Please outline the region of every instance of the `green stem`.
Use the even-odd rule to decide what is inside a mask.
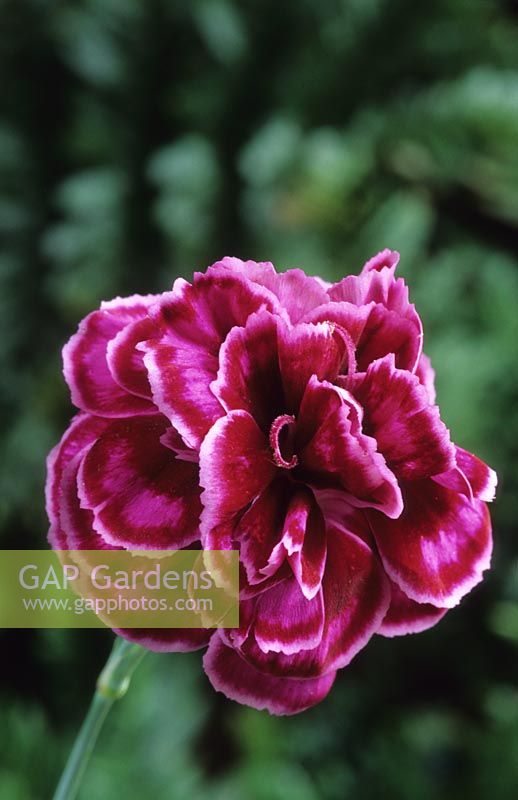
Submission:
[[[132,674],[147,651],[137,645],[117,637],[107,662],[98,679],[95,693],[87,715],[79,732],[54,796],[54,800],[73,800],[76,796],[100,731],[108,713],[115,701],[123,697],[129,686]]]

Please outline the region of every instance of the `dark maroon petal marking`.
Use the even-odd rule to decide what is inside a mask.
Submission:
[[[296,579],[292,576],[259,595],[256,600],[254,625],[253,625],[255,641],[263,653],[280,653],[291,655],[317,647],[322,638],[325,620],[325,613],[322,589],[309,600],[304,596]]]

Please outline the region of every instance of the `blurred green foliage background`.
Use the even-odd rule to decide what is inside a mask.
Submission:
[[[0,130],[0,370],[1,382],[1,547],[43,547],[47,528],[43,505],[44,459],[72,413],[60,366],[60,349],[82,316],[112,295],[156,291],[229,253],[338,279],[385,246],[401,250],[403,273],[424,320],[427,352],[434,358],[441,409],[456,441],[486,458],[500,473],[500,489],[493,515],[496,545],[493,570],[476,590],[436,628],[419,636],[373,641],[342,674],[324,704],[296,718],[278,719],[232,704],[213,692],[202,674],[199,655],[149,655],[102,735],[80,798],[190,798],[235,800],[372,800],[510,800],[518,795],[518,553],[516,515],[518,444],[518,7],[516,0],[318,0],[3,0],[0,4],[0,72],[2,87]],[[0,747],[0,799],[45,800],[51,793],[111,643],[109,632],[15,631],[1,634]]]

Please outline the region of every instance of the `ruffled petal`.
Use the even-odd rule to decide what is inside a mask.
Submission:
[[[332,524],[328,529],[328,559],[322,585],[325,619],[321,640],[318,646],[312,650],[304,649],[287,656],[284,652],[265,652],[258,646],[254,636],[254,624],[249,636],[242,646],[242,654],[260,670],[277,676],[311,678],[346,666],[378,630],[387,612],[390,601],[390,589],[388,580],[378,557],[364,541],[351,532]],[[288,631],[291,619],[291,607],[286,603],[283,607],[285,627]],[[277,587],[266,592],[256,599],[257,606],[265,601],[266,596],[279,591]],[[295,604],[293,622],[298,627],[299,605]],[[307,601],[305,606],[309,609],[311,601]]]
[[[331,301],[312,310],[304,317],[303,322],[312,324],[323,323],[334,324],[347,333],[356,347],[362,338],[372,311],[375,307],[375,303],[358,306],[350,302],[335,302]]]
[[[335,380],[345,359],[347,363],[347,347],[344,336],[333,323],[324,322],[315,324],[299,324],[291,328],[279,327],[279,361],[284,389],[286,405],[284,410],[293,413],[297,413],[309,379],[314,375],[320,380]]]
[[[400,256],[399,252],[390,250],[391,249],[386,248],[370,259],[365,263],[362,269],[362,274],[363,274],[373,271],[379,271],[385,268],[389,269],[393,275],[399,262]]]
[[[214,634],[214,629],[171,629],[114,629],[114,632],[129,641],[138,644],[147,649],[154,652],[192,652],[206,647]]]
[[[274,652],[289,655],[314,648],[321,642],[325,618],[323,595],[321,590],[309,601],[303,594],[295,578],[291,577],[259,595],[256,602],[254,625],[254,636],[258,646],[265,653]]]
[[[435,378],[435,371],[432,366],[432,363],[429,357],[423,352],[420,357],[415,374],[418,378],[423,386],[424,386],[428,396],[430,404],[434,405],[436,401]]]
[[[450,438],[449,431],[441,420],[438,407],[430,405],[427,393],[417,377],[406,371],[396,369],[393,353],[372,363],[366,373],[353,375],[346,383],[347,387],[361,404],[365,412],[364,427],[377,441],[378,448],[397,477],[415,480],[447,471],[455,466],[455,450]]]
[[[309,311],[325,302],[328,298],[326,291],[315,278],[308,276],[300,269],[294,269],[279,273],[271,273],[261,279],[261,284],[269,289],[277,296],[282,307],[287,311],[290,321],[295,324],[302,320]]]
[[[344,528],[363,540],[371,549],[375,549],[375,542],[366,516],[359,509],[352,506],[346,493],[340,490],[334,489],[319,489],[315,491],[316,499],[328,526],[336,525],[340,528]]]
[[[157,298],[153,296],[134,296],[127,298],[119,298],[101,305],[101,309],[90,314],[81,322],[77,333],[73,335],[63,349],[63,366],[65,378],[71,390],[72,401],[79,409],[98,415],[108,417],[124,417],[157,412],[150,401],[131,393],[116,382],[110,370],[107,360],[107,351],[110,341],[129,324],[146,317],[149,308]]]
[[[109,420],[80,413],[74,417],[59,443],[52,449],[47,458],[47,473],[45,489],[46,509],[51,525],[49,533],[49,541],[55,549],[68,549],[61,530],[60,518],[61,487],[64,470],[79,452],[92,443],[102,434],[109,424]]]
[[[186,445],[193,449],[198,448],[204,436],[213,424],[224,412],[221,405],[210,389],[210,385],[216,375],[218,364],[217,357],[199,348],[179,348],[166,343],[152,340],[141,345],[145,349],[144,362],[147,368],[154,401],[159,410],[167,417],[181,434]]]
[[[210,388],[217,375],[219,349],[233,326],[243,326],[251,315],[262,309],[277,312],[281,311],[276,298],[271,292],[228,270],[211,270],[206,275],[196,274],[193,286],[182,280],[176,281],[173,291],[164,295],[158,304],[153,308],[152,315],[161,332],[160,338],[151,340],[141,345],[145,352],[144,361],[148,370],[154,400],[160,410],[168,417],[190,447],[199,447],[203,438],[213,424],[223,413],[223,409]]]
[[[236,258],[225,258],[213,265],[210,269],[226,269],[244,275],[250,280],[270,290],[278,299],[282,307],[288,314],[290,320],[294,325],[298,322],[312,309],[328,300],[326,288],[318,278],[309,276],[299,269],[292,269],[278,274],[271,263],[265,262],[242,261]]]
[[[122,388],[131,393],[142,398],[151,399],[151,390],[146,369],[143,360],[143,352],[137,347],[140,343],[150,339],[158,332],[154,322],[148,317],[129,324],[124,328],[107,344],[107,363],[113,378]]]
[[[297,435],[295,447],[305,479],[321,488],[339,488],[345,491],[351,504],[360,507],[370,506],[379,509],[392,518],[398,518],[403,508],[401,494],[395,477],[388,467],[382,455],[376,451],[376,441],[361,432],[354,399],[338,388],[326,382],[320,382],[314,377],[309,381],[303,400],[297,424]]]
[[[168,420],[160,416],[114,421],[93,445],[83,460],[79,473],[79,488],[82,505],[94,512],[95,528],[108,543],[118,546],[143,549],[171,549],[184,547],[199,539],[199,517],[201,509],[197,464],[177,459],[172,450],[162,445],[160,438],[169,426]]]
[[[432,627],[440,621],[447,612],[447,608],[439,608],[427,603],[417,603],[406,596],[402,590],[391,581],[391,599],[390,606],[379,630],[378,634],[391,638],[397,636],[422,632]]]
[[[286,678],[279,678],[261,673],[243,659],[236,650],[227,646],[223,641],[220,635],[216,634],[212,639],[204,659],[204,667],[213,687],[231,699],[260,710],[266,710],[275,715],[290,715],[299,713],[322,701],[326,696],[333,685],[336,673],[332,672],[312,679],[301,680]]]
[[[394,272],[397,261],[394,254],[384,257],[384,251],[367,264],[360,276],[348,276],[327,291],[333,301],[341,303],[346,302],[358,306],[367,306],[371,304],[369,317],[357,346],[357,359],[360,370],[365,370],[370,362],[389,353],[395,353],[397,367],[415,371],[421,355],[423,334],[421,321],[414,306],[409,302],[408,289],[402,279],[395,279]]]
[[[246,278],[251,281],[262,285],[269,279],[271,275],[276,273],[274,265],[270,262],[256,262],[252,260],[248,260],[244,261],[236,257],[231,257],[227,256],[211,265],[207,270],[207,274],[214,271],[218,273],[222,270],[227,270]]]
[[[220,350],[217,380],[211,384],[211,391],[227,411],[242,409],[250,413],[262,429],[267,433],[273,420],[283,412],[283,397],[277,345],[277,318],[267,312],[259,312],[248,319],[244,327],[235,327],[228,335]]]
[[[381,558],[388,574],[407,596],[419,603],[430,603],[439,608],[452,608],[481,580],[483,571],[489,568],[492,548],[491,525],[486,505],[478,500],[471,501],[463,495],[441,486],[434,481],[426,480],[404,483],[404,512],[398,520],[390,520],[376,512],[367,512]]]
[[[409,303],[408,288],[401,277],[396,279],[394,274],[397,262],[389,258],[392,263],[382,264],[369,268],[369,264],[373,264],[384,253],[381,253],[365,265],[360,275],[348,275],[329,289],[328,294],[332,300],[340,302],[350,302],[358,306],[364,305],[372,302],[383,305],[388,309],[399,313],[403,316],[413,317],[416,312]]]
[[[229,521],[209,526],[202,539],[207,549],[240,549],[240,576],[241,598],[252,598],[283,581],[295,577],[306,599],[311,599],[319,592],[326,561],[326,538],[323,517],[311,491],[302,486],[297,486],[280,476],[274,479],[259,495],[244,513]]]
[[[455,466],[454,468],[443,473],[432,476],[433,481],[442,486],[464,495],[471,501],[474,499],[473,491],[471,485],[463,471],[459,467]]]
[[[286,559],[287,554],[282,540],[287,511],[291,497],[291,485],[280,477],[271,482],[259,495],[240,518],[233,530],[232,537],[239,545],[241,562],[245,569],[248,582],[252,585],[263,583],[266,579],[277,571]]]
[[[327,539],[324,518],[312,492],[306,488],[299,488],[295,493],[291,501],[285,520],[282,543],[288,555],[288,560],[301,591],[306,599],[311,600],[320,590],[326,564],[327,552]]]
[[[469,481],[474,497],[485,502],[490,502],[494,500],[498,481],[496,472],[492,469],[479,458],[467,451],[459,447],[456,447],[456,463]]]
[[[347,355],[346,334],[340,332],[334,323],[299,324],[289,328],[280,318],[266,312],[260,312],[251,316],[244,327],[236,327],[229,334],[220,351],[220,364],[217,380],[211,384],[212,391],[226,410],[244,409],[252,414],[262,429],[268,432],[273,419],[287,412],[297,413],[307,382],[313,373],[319,378],[332,380],[337,377],[339,370]]]
[[[203,536],[209,534],[212,528],[231,519],[236,513],[243,509],[267,487],[274,477],[276,470],[265,436],[251,415],[247,411],[235,410],[218,420],[213,426],[205,438],[200,449],[200,483],[204,490],[202,497],[204,507],[201,526],[203,544],[207,546]]]
[[[92,511],[81,507],[78,492],[78,472],[88,448],[77,454],[64,470],[61,486],[60,499],[60,529],[62,546],[58,549],[79,550],[106,550],[121,549],[106,541],[94,528],[94,516]]]
[[[434,481],[445,487],[462,493],[471,500],[474,498],[486,502],[494,501],[498,479],[496,472],[476,456],[457,446],[456,451],[456,463],[455,467],[445,472],[433,476]]]
[[[384,306],[377,304],[372,309],[362,337],[357,346],[357,357],[358,369],[365,370],[371,362],[384,356],[388,353],[394,353],[396,358],[396,366],[401,369],[414,370],[419,360],[421,350],[422,330],[417,320],[410,320],[393,311],[387,310]]]

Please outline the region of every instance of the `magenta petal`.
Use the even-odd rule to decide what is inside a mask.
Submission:
[[[347,494],[340,490],[334,489],[319,489],[315,491],[316,499],[327,523],[328,527],[338,525],[338,527],[354,533],[354,535],[360,538],[373,549],[375,549],[375,544],[368,521],[364,513],[360,510],[351,505]]]
[[[204,507],[201,529],[203,534],[207,535],[213,527],[229,520],[237,512],[244,508],[267,487],[277,472],[264,435],[251,415],[247,411],[237,410],[218,420],[213,426],[205,438],[200,449],[200,483],[204,490],[202,497]]]
[[[248,279],[253,282],[262,285],[271,278],[272,275],[276,272],[272,262],[256,262],[252,260],[244,261],[238,258],[228,256],[211,265],[207,271],[209,273],[215,271],[219,274],[222,269],[230,271]]]
[[[342,302],[350,302],[358,306],[364,305],[373,302],[381,305],[403,317],[413,318],[417,315],[414,308],[409,302],[408,289],[403,279],[394,277],[395,265],[390,266],[384,265],[369,269],[365,268],[359,276],[349,275],[331,287],[328,294],[333,301]]]
[[[243,326],[251,314],[263,310],[278,314],[282,311],[275,296],[263,287],[254,284],[237,274],[233,274],[226,270],[211,270],[206,274],[196,273],[192,285],[181,279],[176,280],[172,291],[162,295],[159,302],[152,309],[152,317],[160,327],[165,340],[171,344],[181,347],[199,346],[217,356],[220,345],[234,326]]]
[[[326,289],[321,279],[309,276],[299,269],[292,269],[278,274],[271,263],[265,262],[242,261],[236,258],[225,258],[212,266],[209,271],[220,268],[227,269],[245,276],[251,281],[268,289],[278,298],[281,307],[285,309],[291,322],[296,324],[312,309],[328,300]]]
[[[299,324],[291,328],[279,328],[279,359],[286,402],[286,409],[293,413],[297,412],[309,379],[314,375],[320,380],[334,380],[338,375],[341,366],[347,354],[344,334],[340,334],[334,323],[324,322],[315,324]]]
[[[237,651],[225,645],[218,633],[212,638],[204,658],[204,668],[214,688],[222,693],[228,698],[250,706],[259,710],[266,710],[275,715],[290,715],[299,713],[322,701],[331,689],[336,673],[330,672],[326,675],[304,680],[285,678],[278,678],[260,672],[244,660]]]
[[[226,411],[241,409],[249,412],[263,430],[268,431],[272,420],[282,412],[282,388],[277,347],[277,336],[278,318],[267,312],[261,312],[251,316],[244,327],[235,327],[228,335],[220,350],[217,380],[211,384],[212,393],[217,397]]]
[[[288,554],[288,560],[301,590],[306,599],[311,600],[320,589],[325,568],[327,552],[327,541],[324,518],[312,492],[301,488],[294,495],[289,506],[284,525],[282,544]]]
[[[402,279],[394,279],[394,265],[371,268],[363,271],[360,276],[348,276],[330,289],[328,293],[333,301],[351,303],[360,307],[369,305],[371,309],[361,337],[357,344],[357,358],[359,369],[365,370],[371,361],[382,357],[389,353],[395,353],[397,367],[414,371],[420,359],[423,334],[421,321],[413,305],[409,303],[408,289]]]
[[[457,465],[462,471],[470,483],[474,497],[485,502],[491,502],[495,497],[496,490],[498,479],[494,470],[493,470],[479,458],[467,451],[459,447],[456,447],[456,461]]]
[[[391,581],[391,600],[389,609],[377,634],[387,637],[391,637],[422,632],[432,627],[440,621],[447,612],[447,608],[439,608],[427,603],[418,603],[406,596],[402,590]]]
[[[73,459],[64,470],[61,486],[60,509],[60,528],[62,536],[60,549],[79,550],[105,550],[120,549],[106,542],[103,538],[94,528],[94,515],[90,509],[81,508],[78,491],[78,471],[88,447]]]
[[[154,400],[160,410],[168,417],[190,447],[199,447],[203,438],[212,425],[223,413],[223,409],[211,390],[211,383],[216,379],[220,347],[233,327],[244,326],[251,315],[262,309],[274,312],[281,311],[276,298],[271,292],[228,270],[211,270],[205,275],[196,274],[193,286],[182,280],[176,281],[173,291],[164,295],[152,311],[152,315],[161,332],[160,338],[151,340],[142,345],[146,354],[144,359],[148,372]]]
[[[136,347],[142,342],[150,339],[158,332],[151,318],[147,317],[136,321],[126,326],[107,345],[107,362],[112,375],[117,383],[124,389],[140,397],[151,399],[151,391],[146,369],[143,360],[143,352]]]
[[[206,647],[214,633],[214,629],[172,629],[114,629],[114,632],[131,642],[138,644],[151,651],[158,652],[191,652]]]
[[[400,255],[397,251],[393,251],[389,249],[385,249],[367,261],[363,267],[362,272],[363,273],[369,272],[375,270],[379,271],[384,268],[387,268],[391,270],[393,275],[399,261]]]
[[[322,584],[325,620],[321,641],[316,648],[301,650],[290,655],[274,652],[266,653],[258,647],[252,634],[242,646],[242,652],[258,669],[279,676],[309,678],[346,666],[378,630],[388,609],[390,601],[390,587],[379,558],[367,544],[352,533],[333,524],[328,529],[328,560]],[[287,602],[283,607],[285,620],[284,625],[288,631],[291,618],[291,607]],[[255,602],[265,602],[265,597],[278,590],[276,586],[259,596]],[[298,630],[298,604],[294,608],[293,623]]]
[[[357,346],[357,355],[358,369],[365,370],[371,362],[384,356],[388,353],[394,353],[396,357],[396,367],[413,371],[420,357],[422,337],[420,322],[408,319],[391,310],[387,310],[384,306],[378,304],[373,307],[361,338]]]
[[[304,596],[310,600],[319,592],[326,559],[326,540],[324,519],[312,492],[303,486],[296,486],[280,477],[271,482],[239,520],[234,530],[234,539],[239,543],[241,561],[245,568],[248,582],[252,585],[260,584],[275,575],[285,562],[289,563]]]
[[[354,345],[358,344],[362,337],[375,303],[358,306],[350,302],[334,302],[330,301],[312,310],[305,316],[303,322],[315,324],[318,323],[331,323],[344,330],[348,333]]]
[[[308,384],[303,400],[298,421],[296,449],[307,480],[320,488],[340,488],[347,492],[350,504],[362,507],[372,506],[379,509],[392,518],[397,518],[402,510],[402,498],[396,479],[381,454],[377,452],[375,439],[362,434],[357,417],[358,413],[354,399],[342,390],[326,382],[319,382],[314,376]]]
[[[296,580],[292,576],[259,595],[256,601],[256,613],[253,627],[255,639],[260,649],[265,653],[274,652],[288,655],[315,648],[321,641],[324,624],[324,608],[322,591],[319,591],[310,601],[304,596]]]
[[[272,481],[255,500],[239,520],[232,535],[239,544],[241,561],[246,571],[248,582],[252,585],[264,582],[266,578],[275,573],[286,559],[286,550],[282,542],[283,530],[287,508],[290,500],[291,488],[287,481],[279,478]]]
[[[328,529],[328,564],[323,582],[326,624],[317,658],[326,670],[341,668],[348,665],[357,653],[363,648],[378,629],[386,613],[390,599],[389,586],[377,554],[352,531],[335,525]],[[359,511],[357,516],[364,517]]]
[[[310,311],[328,300],[328,296],[326,291],[315,278],[308,276],[300,269],[293,269],[282,273],[271,273],[261,278],[261,283],[277,296],[281,305],[288,313],[290,321],[295,324],[302,320]]]
[[[463,471],[459,467],[455,466],[453,469],[432,476],[433,481],[444,487],[463,494],[471,501],[474,499],[473,491],[471,485]]]
[[[223,415],[223,408],[210,389],[210,385],[216,375],[218,362],[216,356],[199,348],[180,348],[153,340],[142,345],[145,349],[144,362],[146,366],[155,404],[181,434],[187,446],[194,449],[198,448],[205,434],[216,420]]]
[[[46,501],[46,509],[51,525],[49,536],[52,546],[58,549],[67,549],[67,545],[60,535],[60,515],[61,487],[64,470],[76,455],[103,433],[109,424],[110,420],[79,413],[73,420],[60,441],[52,450],[47,459],[47,476],[45,489]]]
[[[64,374],[71,391],[73,403],[80,409],[97,415],[109,417],[124,417],[157,412],[151,402],[143,397],[138,397],[121,387],[114,379],[107,362],[107,349],[111,340],[128,325],[147,316],[149,307],[156,300],[154,296],[143,297],[136,296],[127,298],[118,298],[108,303],[103,303],[100,310],[91,313],[81,322],[77,333],[73,335],[63,349]]]
[[[397,477],[413,480],[423,478],[447,471],[455,466],[455,450],[451,442],[448,429],[440,419],[439,408],[430,405],[427,393],[417,377],[406,371],[396,369],[392,354],[371,364],[365,373],[355,375],[347,381],[347,386],[365,410],[364,425],[376,440],[380,451]]]
[[[79,486],[82,505],[94,512],[95,528],[108,543],[118,546],[145,549],[171,549],[184,547],[199,539],[198,523],[201,510],[197,464],[177,459],[172,450],[162,445],[160,439],[170,424],[161,416],[114,421],[89,450],[80,468]]]
[[[452,469],[443,473],[434,475],[433,480],[442,486],[464,494],[470,499],[476,498],[485,502],[491,502],[495,496],[498,479],[497,474],[489,466],[472,454],[460,447],[456,447],[456,466]]]
[[[390,520],[376,512],[367,512],[380,554],[387,573],[408,597],[420,603],[430,603],[439,608],[452,608],[481,580],[483,571],[489,568],[492,548],[491,527],[487,506],[478,500],[473,501],[430,480],[404,483],[404,512],[398,520]]]
[[[435,371],[432,366],[431,360],[425,353],[421,353],[415,374],[425,388],[431,405],[435,404],[436,400],[435,379]]]

